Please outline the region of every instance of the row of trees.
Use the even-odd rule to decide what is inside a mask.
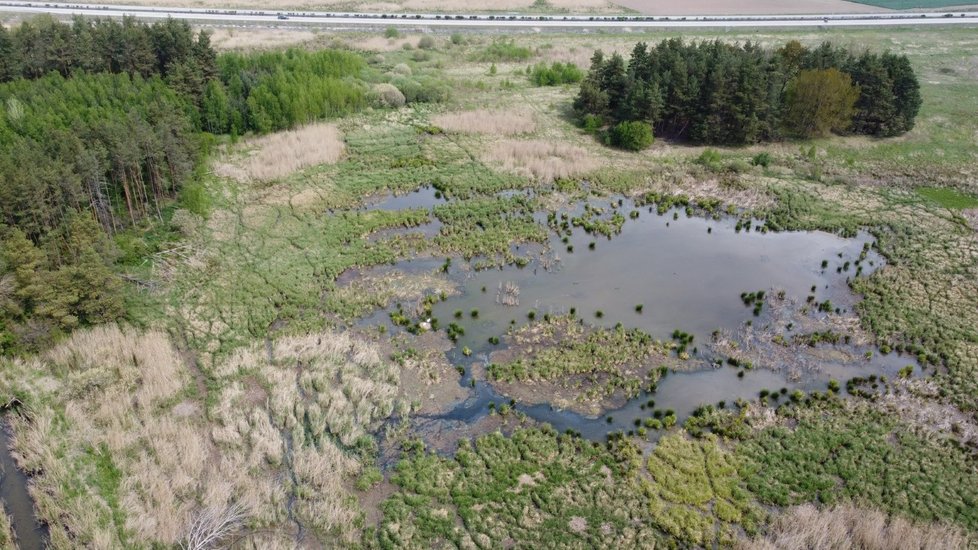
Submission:
[[[214,75],[216,54],[210,44],[208,32],[195,33],[186,21],[169,19],[148,26],[130,17],[122,20],[75,18],[71,24],[62,23],[48,16],[43,16],[23,23],[9,31],[0,25],[0,83],[20,78],[36,79],[55,71],[65,77],[79,71],[91,73],[100,72],[137,74],[145,78],[155,75],[170,77],[176,82],[193,78],[198,73],[207,78]]]
[[[699,143],[738,145],[792,136],[809,137],[831,131],[886,136],[898,135],[912,128],[921,102],[918,82],[906,56],[865,52],[859,55],[826,42],[812,50],[793,40],[774,52],[750,42],[737,46],[718,41],[687,43],[678,38],[666,40],[651,48],[642,42],[636,45],[627,64],[618,53],[607,58],[598,50],[573,106],[590,127],[629,121],[641,121],[651,124],[657,134]]]
[[[200,104],[201,126],[205,130],[214,134],[275,131],[319,119],[347,114],[365,106],[368,87],[358,78],[366,66],[361,56],[352,53],[336,50],[309,52],[300,49],[249,55],[237,54],[224,54],[218,60],[218,77],[205,83]]]
[[[144,79],[137,75],[103,73],[94,75],[80,74],[68,79],[56,74],[32,81],[22,79],[0,86],[0,104],[5,106],[0,126],[0,222],[19,229],[29,238],[39,244],[47,235],[64,226],[76,211],[89,211],[108,232],[135,224],[148,216],[159,216],[166,200],[174,196],[191,173],[198,155],[198,140],[191,121],[192,108],[158,77]]]

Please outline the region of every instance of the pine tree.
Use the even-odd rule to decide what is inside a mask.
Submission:
[[[892,85],[896,114],[895,119],[891,126],[891,131],[895,134],[907,132],[913,128],[922,102],[918,80],[907,57],[903,55],[899,56],[888,53],[882,55],[881,60],[889,75]]]
[[[896,98],[894,94],[894,83],[879,56],[866,52],[851,64],[849,71],[855,84],[859,87],[861,94],[855,106],[856,110],[852,127],[853,132],[883,137],[895,135],[900,132],[901,124],[895,123],[897,116]]]
[[[21,72],[19,52],[15,48],[13,40],[10,34],[4,26],[0,24],[0,82],[5,82],[16,78]]]

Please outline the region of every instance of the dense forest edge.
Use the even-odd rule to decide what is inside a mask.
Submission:
[[[869,135],[879,137],[897,136],[912,129],[921,104],[918,80],[906,56],[889,53],[857,52],[826,42],[811,50],[794,40],[773,51],[753,43],[729,44],[720,41],[689,43],[675,37],[648,48],[644,42],[635,45],[628,63],[617,52],[607,58],[597,50],[573,106],[584,128],[594,133],[612,125],[607,140],[626,149],[639,149],[649,145],[648,133],[697,144],[742,145],[792,138],[823,137],[829,133]],[[642,136],[636,133],[642,124],[649,127]]]
[[[159,230],[177,205],[198,215],[206,215],[208,200],[201,184],[205,161],[218,139],[236,140],[239,135],[272,132],[354,112],[372,103],[383,107],[443,100],[448,92],[443,83],[402,75],[369,74],[364,59],[356,53],[338,50],[216,54],[207,32],[196,32],[184,21],[170,20],[147,25],[129,17],[121,21],[76,19],[69,25],[44,16],[9,30],[0,26],[0,172],[0,237],[4,243],[0,264],[0,353],[40,351],[74,328],[125,317],[124,285],[113,265],[140,263],[152,250],[132,249],[126,231]]]

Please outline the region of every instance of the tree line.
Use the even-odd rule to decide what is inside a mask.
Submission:
[[[115,319],[124,314],[123,284],[114,267],[120,255],[112,235],[133,228],[143,228],[167,220],[175,201],[193,180],[215,134],[277,131],[317,119],[345,114],[364,106],[368,87],[361,79],[365,64],[358,54],[335,51],[216,55],[206,32],[195,33],[185,22],[169,20],[149,25],[132,19],[59,22],[45,16],[8,30],[0,26],[0,352],[37,350],[74,327]]]
[[[76,18],[68,25],[47,16],[24,22],[10,30],[0,26],[0,83],[20,78],[37,79],[56,71],[65,78],[76,72],[98,73],[103,72],[137,74],[145,78],[158,75],[171,79],[175,84],[209,78],[214,75],[216,55],[210,44],[208,33],[195,33],[187,22],[171,19],[148,25],[128,16],[122,20]]]
[[[658,135],[705,144],[739,145],[795,137],[816,137],[830,132],[863,134],[883,137],[897,135],[912,129],[921,103],[918,80],[906,56],[887,53],[853,52],[826,42],[815,48],[807,48],[794,40],[775,50],[762,48],[757,43],[730,44],[719,41],[688,43],[676,37],[650,47],[644,43],[636,44],[627,63],[617,52],[609,57],[596,50],[590,69],[575,100],[574,109],[587,127],[594,129],[627,121],[648,123]]]
[[[248,55],[231,53],[222,55],[218,61],[218,78],[209,81],[204,88],[200,105],[202,129],[215,134],[240,134],[247,131],[268,132],[288,128],[318,119],[343,115],[362,108],[366,103],[366,85],[356,78],[366,68],[362,57],[353,53],[336,50],[324,50],[313,52],[292,49],[285,52],[272,52]]]

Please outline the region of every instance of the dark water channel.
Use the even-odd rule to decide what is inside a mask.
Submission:
[[[849,239],[823,232],[761,232],[757,221],[750,230],[738,229],[738,219],[690,216],[676,208],[660,215],[646,207],[604,199],[590,201],[610,214],[613,206],[627,218],[620,234],[609,239],[577,228],[551,237],[548,250],[526,266],[474,271],[456,260],[449,274],[460,281],[462,293],[434,306],[433,314],[443,327],[454,321],[466,330],[448,359],[467,370],[460,383],[469,388],[474,365],[489,363],[491,352],[505,346],[488,344],[489,337],[503,337],[509,328],[525,325],[532,311],[538,320],[546,314],[574,313],[588,324],[611,327],[620,322],[627,328],[638,328],[664,341],[676,328],[695,335],[695,344],[704,351],[715,329],[735,331],[749,322],[764,323],[766,314],[756,317],[741,299],[741,293],[762,290],[769,293],[783,291],[786,298],[802,305],[813,294],[815,303],[829,300],[841,312],[849,311],[858,300],[847,284],[859,268],[865,277],[884,263],[871,249],[860,259],[872,237],[865,232]],[[874,348],[837,345],[841,352],[807,360],[810,366],[789,376],[787,369],[753,369],[738,377],[738,368],[710,365],[723,360],[698,349],[690,360],[693,370],[671,373],[661,380],[654,394],[643,393],[620,408],[594,418],[542,404],[516,403],[514,408],[561,431],[572,430],[592,439],[602,439],[611,431],[634,429],[634,421],[652,415],[643,405],[654,399],[656,409],[674,411],[680,423],[701,405],[757,398],[760,390],[800,389],[807,392],[826,389],[830,378],[843,382],[857,376],[883,375],[891,377],[914,360],[893,354],[881,355]],[[489,413],[489,403],[502,404],[511,401],[482,379],[477,379],[468,398],[439,419],[472,423]],[[378,203],[385,207],[430,207],[439,201],[430,189]],[[401,262],[396,268],[407,271],[431,271],[441,260],[423,259]],[[499,289],[508,283],[519,287],[519,305],[500,304]],[[381,315],[374,315],[366,323],[384,322]],[[464,346],[473,350],[469,358],[459,352]],[[572,216],[582,213],[581,205],[568,212]]]
[[[28,478],[17,466],[11,453],[9,428],[4,421],[0,427],[0,474],[0,498],[3,504],[3,510],[10,518],[17,544],[21,550],[39,550],[45,547],[47,536],[47,529],[38,523],[34,511],[33,503],[27,488]]]

